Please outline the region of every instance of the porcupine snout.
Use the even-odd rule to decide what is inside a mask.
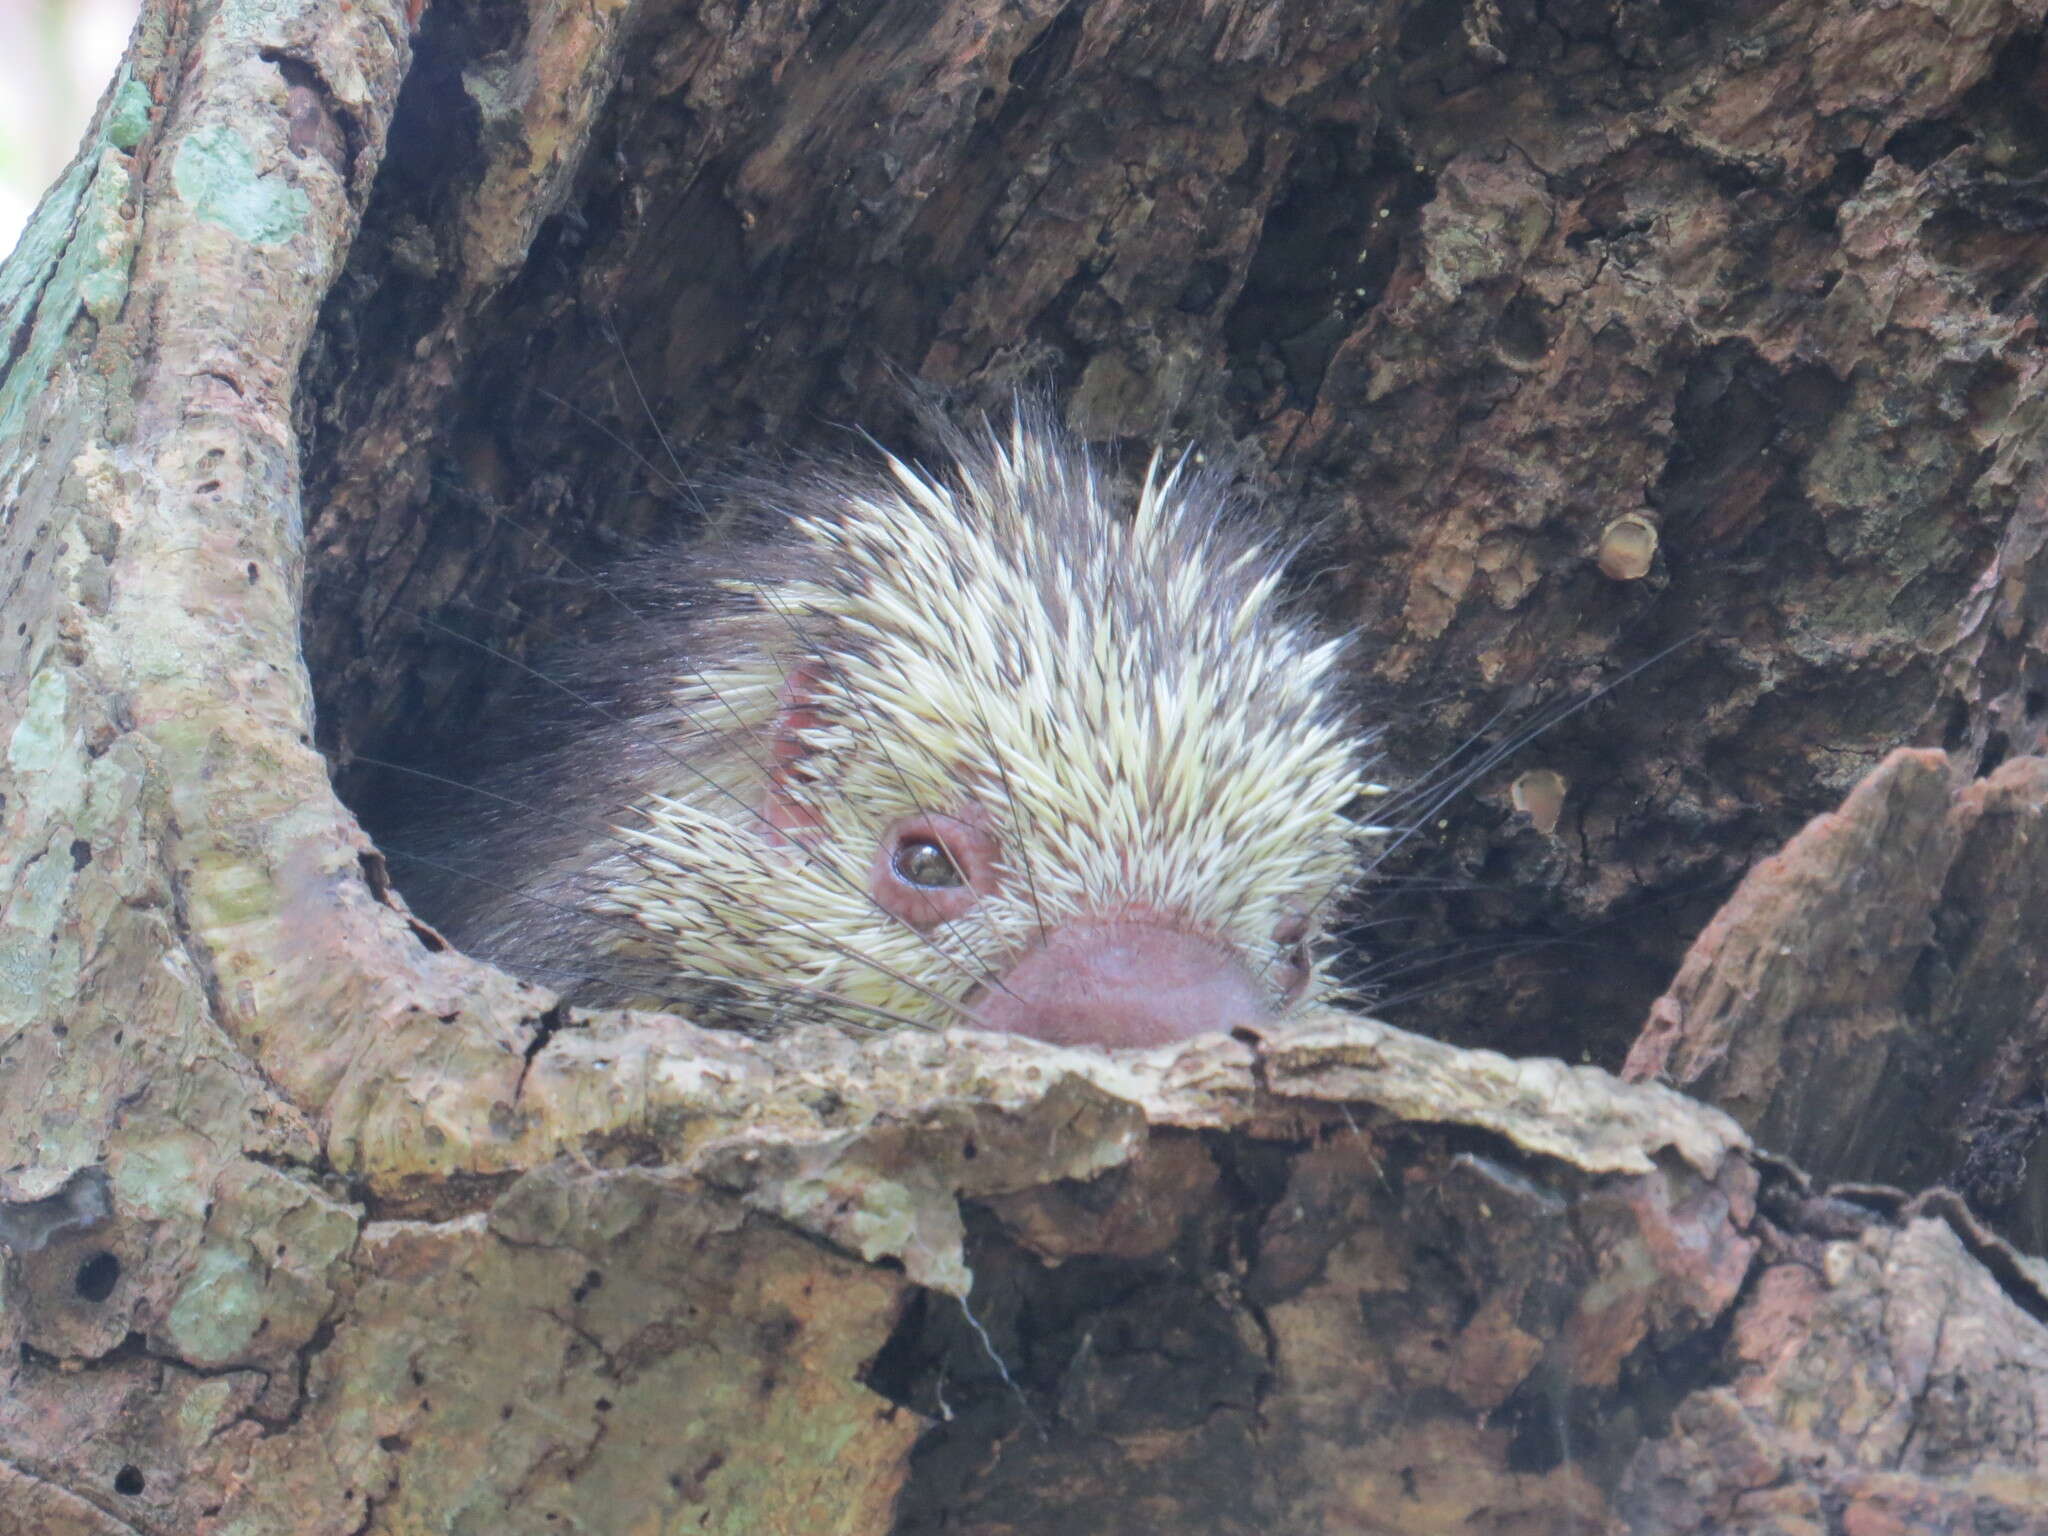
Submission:
[[[1225,946],[1160,924],[1127,921],[1083,921],[1059,928],[970,1003],[977,1022],[987,1028],[1020,1034],[1063,1045],[1087,1044],[1115,1048],[1154,1046],[1233,1028],[1271,1016],[1271,1000],[1238,957]]]

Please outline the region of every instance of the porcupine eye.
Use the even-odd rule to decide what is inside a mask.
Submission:
[[[885,830],[877,845],[869,871],[870,894],[881,911],[922,930],[965,916],[981,898],[1002,887],[996,838],[985,822],[969,805],[960,816],[924,811],[902,818]]]
[[[964,878],[943,846],[934,841],[918,839],[899,842],[893,857],[893,867],[898,876],[911,885],[929,889],[957,886],[964,883]]]

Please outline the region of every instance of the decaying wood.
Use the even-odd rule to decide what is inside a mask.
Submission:
[[[2038,7],[1789,3],[1718,12],[1412,5],[870,7],[153,2],[83,151],[0,276],[0,592],[16,656],[0,687],[0,1525],[18,1532],[829,1531],[1947,1532],[2040,1529],[2048,1502],[2048,1275],[1925,1177],[2023,1205],[2041,1033],[2036,856],[2042,726],[2037,308]],[[329,784],[329,759],[460,741],[502,693],[494,662],[447,627],[520,657],[598,604],[562,562],[661,525],[639,392],[687,460],[819,441],[834,419],[900,432],[892,365],[988,401],[1037,368],[1093,438],[1188,435],[1237,452],[1249,487],[1320,533],[1324,600],[1403,719],[1409,768],[1507,706],[1518,721],[1704,629],[1638,686],[1554,729],[1512,772],[1546,775],[1540,827],[1489,776],[1430,837],[1427,869],[1502,882],[1417,898],[1421,924],[1518,934],[1582,918],[1599,961],[1547,975],[1517,954],[1439,1014],[1463,1037],[1614,1059],[1729,879],[1882,762],[1878,775],[1747,884],[1671,985],[1639,1064],[1720,1096],[1756,1134],[1666,1087],[1426,1040],[1357,1018],[1120,1059],[963,1035],[737,1037],[650,1015],[587,1015],[445,948]],[[1930,1134],[1894,1157],[1877,1134],[1910,1089]],[[1828,1174],[1915,1187],[1828,1189],[1773,1155],[1788,1149]]]
[[[1729,1109],[1762,1141],[1832,1179],[1920,1188],[1949,1183],[2004,1220],[2036,1252],[2048,1241],[2048,1172],[2027,1157],[2044,1128],[2042,1062],[2048,1019],[2048,757],[2014,758],[1981,779],[1959,783],[1941,752],[1904,749],[1857,787],[1838,812],[1818,819],[1756,869],[1701,936],[1631,1053],[1623,1075],[1660,1078]]]

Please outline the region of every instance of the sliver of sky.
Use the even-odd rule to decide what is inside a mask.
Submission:
[[[139,8],[138,0],[0,0],[0,260],[12,251],[26,221],[43,194],[70,161],[123,52]]]

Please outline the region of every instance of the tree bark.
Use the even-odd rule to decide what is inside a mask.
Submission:
[[[2048,1271],[1934,1182],[1957,1180],[2023,1241],[2038,1240],[2041,1036],[2042,587],[2038,5],[1382,6],[726,5],[153,0],[79,156],[0,275],[0,566],[16,660],[0,687],[0,1524],[24,1532],[1795,1532],[2038,1529],[2048,1502]],[[1312,542],[1317,601],[1350,631],[1404,774],[1468,742],[1481,762],[1412,851],[1396,965],[1454,929],[1496,956],[1474,984],[1413,1010],[1444,1042],[1351,1017],[1125,1058],[975,1037],[738,1036],[655,1015],[586,1013],[455,952],[410,911],[364,825],[396,824],[403,784],[358,757],[442,763],[504,696],[512,668],[603,600],[573,575],[593,556],[694,518],[674,486],[737,449],[805,448],[851,418],[903,439],[892,368],[987,403],[1036,374],[1092,440],[1200,439]],[[1737,1118],[1658,1086],[1483,1044],[1671,1076]],[[1485,755],[1577,704],[1512,759]]]

